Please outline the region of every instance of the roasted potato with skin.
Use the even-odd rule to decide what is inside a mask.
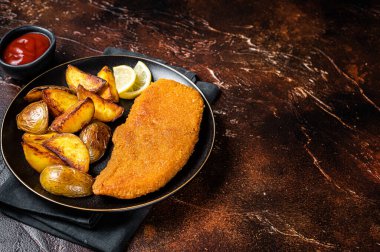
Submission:
[[[31,142],[23,142],[21,143],[23,148],[25,157],[27,161],[33,169],[40,173],[45,167],[56,164],[65,164],[58,156],[41,145],[37,143]]]
[[[27,133],[23,134],[22,139],[24,142],[29,143],[33,143],[42,144],[45,140],[49,139],[58,133],[54,132],[48,132],[50,133],[42,134],[33,134]]]
[[[68,87],[52,85],[45,85],[43,86],[35,87],[28,92],[24,98],[26,101],[30,102],[37,101],[42,99],[42,91],[49,88],[61,89],[62,90],[70,91],[70,89]]]
[[[83,100],[87,98],[88,97],[92,99],[94,103],[95,109],[94,118],[99,120],[100,121],[105,122],[109,122],[114,121],[122,115],[124,111],[124,108],[116,104],[106,100],[102,98],[98,95],[85,89],[85,88],[80,85],[79,85],[77,89],[77,95],[79,100]]]
[[[84,172],[88,172],[89,168],[90,160],[89,152],[86,146],[79,137],[73,134],[69,133],[62,133],[55,136],[47,140],[42,145],[53,152],[69,165],[69,166]]]
[[[106,150],[109,141],[111,137],[111,128],[105,124],[99,121],[95,121],[84,128],[81,132],[79,137],[83,142],[86,146],[89,151],[90,159],[90,163],[93,163],[101,158],[104,154]]]
[[[95,93],[102,89],[106,84],[106,81],[96,76],[86,73],[74,66],[70,65],[67,66],[66,75],[66,81],[69,87],[72,91],[76,92],[78,86],[81,85],[87,90]]]
[[[55,118],[50,127],[51,130],[61,133],[74,133],[80,130],[92,120],[95,110],[93,101],[89,97],[84,100],[79,102],[68,109],[61,115]]]
[[[42,97],[43,101],[45,101],[50,111],[54,117],[58,116],[62,114],[70,107],[78,102],[78,98],[69,91],[55,88],[49,88],[42,91]]]
[[[81,197],[88,196],[92,194],[92,186],[94,179],[88,174],[72,168],[68,166],[60,165],[53,165],[45,168],[40,175],[40,182],[43,188],[50,193],[57,195],[60,195],[68,197]]]
[[[99,92],[99,96],[107,100],[114,102],[119,102],[119,96],[116,88],[115,79],[113,73],[109,67],[105,66],[98,72],[97,76],[107,81],[107,85],[104,86]]]
[[[47,104],[42,101],[38,101],[30,104],[23,109],[16,117],[16,121],[18,129],[22,130],[29,133],[42,134],[46,132],[48,127],[48,123],[49,117]]]

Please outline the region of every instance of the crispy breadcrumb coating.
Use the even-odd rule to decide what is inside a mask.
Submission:
[[[186,163],[193,151],[198,138],[204,105],[201,95],[194,89],[181,84],[172,80],[160,79],[148,87],[135,101],[125,123],[116,128],[112,139],[114,146],[110,159],[105,169],[96,178],[93,188],[94,194],[111,196],[123,199],[132,199],[160,189],[177,174]]]

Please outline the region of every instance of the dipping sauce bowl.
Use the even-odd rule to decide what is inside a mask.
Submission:
[[[56,45],[56,40],[54,34],[50,31],[42,27],[30,25],[32,26],[24,26],[16,28],[10,31],[3,36],[0,42],[0,67],[3,72],[15,79],[22,80],[35,77],[49,66],[54,57]]]

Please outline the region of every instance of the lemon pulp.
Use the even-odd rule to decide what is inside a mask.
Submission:
[[[136,97],[150,85],[152,77],[149,69],[143,62],[139,61],[138,61],[133,70],[134,70],[135,74],[136,74],[136,78],[133,84],[126,90],[122,92],[119,92],[119,97],[125,99],[132,99]]]

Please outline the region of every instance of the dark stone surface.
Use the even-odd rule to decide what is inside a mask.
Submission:
[[[380,135],[380,67],[379,63],[380,5],[374,1],[225,1],[105,1],[93,0],[88,2],[66,1],[1,1],[0,6],[0,34],[20,25],[35,24],[51,29],[57,36],[57,63],[80,57],[100,54],[108,46],[124,48],[149,55],[196,72],[205,81],[213,82],[222,88],[222,95],[213,107],[217,125],[217,136],[214,150],[202,172],[179,193],[155,206],[129,246],[130,251],[262,250],[380,250]],[[0,234],[1,250],[82,251],[88,250],[0,216],[0,227],[10,231]],[[0,107],[3,111],[18,89],[9,78],[1,81]]]

